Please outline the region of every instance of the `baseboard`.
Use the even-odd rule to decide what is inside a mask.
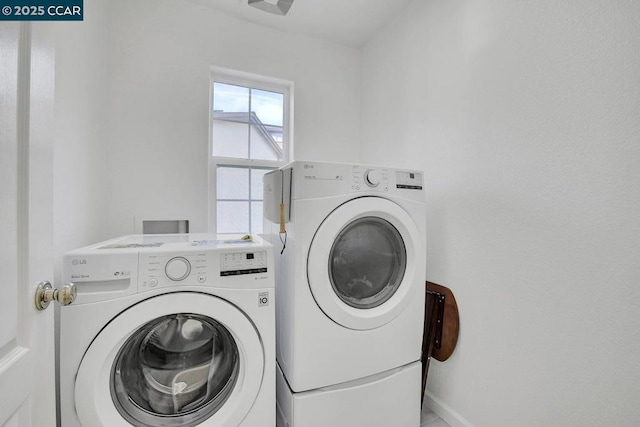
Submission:
[[[444,421],[452,427],[474,427],[474,425],[449,406],[428,391],[426,391],[424,398],[424,405],[431,409],[435,413]]]

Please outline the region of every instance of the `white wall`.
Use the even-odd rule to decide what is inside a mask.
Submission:
[[[481,1],[417,0],[363,48],[363,162],[405,165],[425,170],[428,210],[428,279],[451,288],[458,299],[462,331],[456,351],[448,362],[432,362],[428,386],[431,405],[452,425],[501,426],[637,426],[640,422],[640,327],[640,34],[640,3],[634,0],[607,2],[597,0]]]
[[[134,217],[152,219],[159,217],[191,220],[191,231],[207,231],[207,157],[210,66],[215,65],[295,81],[294,158],[299,159],[358,161],[359,151],[360,51],[305,36],[293,35],[235,19],[209,8],[181,0],[110,0],[108,51],[109,89],[107,99],[109,123],[108,149],[109,203],[110,234],[116,235],[134,231]]]
[[[56,54],[54,145],[54,255],[56,261],[55,284],[61,283],[61,259],[64,252],[109,237],[107,229],[106,170],[107,147],[106,130],[107,69],[106,64],[107,23],[106,2],[99,0],[84,0],[84,21],[58,23],[52,26],[55,38]]]

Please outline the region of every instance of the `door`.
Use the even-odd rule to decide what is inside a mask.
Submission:
[[[53,112],[54,65],[53,52],[46,26],[4,21],[0,27],[0,288],[2,295],[0,305],[0,426],[23,426],[46,427],[55,425],[54,346],[53,309],[37,312],[34,302],[34,291],[39,281],[50,279],[53,274],[52,245],[52,145],[50,140]]]
[[[309,284],[314,298],[321,310],[335,322],[348,328],[361,330],[377,328],[391,321],[405,309],[414,294],[415,286],[425,286],[420,283],[416,254],[423,254],[422,243],[418,229],[407,212],[398,205],[386,199],[377,197],[362,197],[346,202],[330,213],[317,230],[310,247],[307,266]]]
[[[258,332],[249,318],[233,304],[211,295],[191,292],[183,292],[156,296],[135,305],[115,317],[94,339],[81,361],[75,384],[75,405],[81,425],[110,427],[129,426],[145,427],[238,426],[246,416],[257,398],[264,374],[264,352]]]

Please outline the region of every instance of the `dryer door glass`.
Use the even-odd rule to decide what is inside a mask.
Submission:
[[[238,379],[239,365],[238,347],[229,331],[214,319],[205,316],[192,314],[173,314],[153,320],[144,325],[125,342],[115,359],[111,374],[111,396],[120,414],[134,426],[196,426],[211,416],[222,407],[232,392]]]
[[[383,219],[371,216],[360,218],[350,223],[339,232],[331,248],[329,259],[329,276],[333,289],[341,300],[350,306],[361,309],[369,309],[382,305],[394,294],[401,284],[406,268],[406,251],[404,242],[398,230],[390,223]]]

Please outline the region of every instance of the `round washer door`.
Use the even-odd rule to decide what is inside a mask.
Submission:
[[[155,426],[227,426],[240,424],[252,407],[261,385],[264,369],[264,353],[258,333],[249,319],[238,308],[226,301],[208,294],[184,292],[159,295],[143,301],[118,314],[95,338],[82,359],[76,380],[75,391],[76,410],[82,425],[111,427],[124,426],[150,427]]]
[[[416,254],[423,254],[422,243],[418,229],[407,212],[396,204],[386,199],[374,197],[364,197],[351,200],[338,207],[320,225],[312,241],[307,261],[308,280],[314,299],[322,311],[335,322],[348,328],[362,330],[377,328],[391,321],[401,313],[413,297],[416,284]]]

